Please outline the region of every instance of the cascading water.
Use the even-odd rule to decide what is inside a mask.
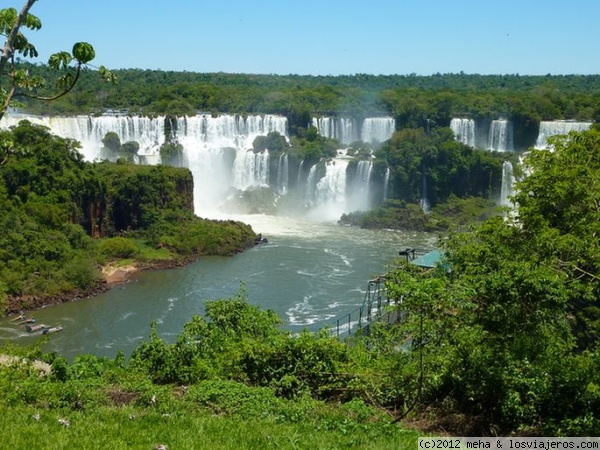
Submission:
[[[151,163],[159,163],[159,148],[165,141],[165,117],[152,118],[137,116],[110,115],[100,116],[51,117],[34,116],[22,114],[11,114],[3,118],[3,126],[17,125],[19,121],[24,120],[50,128],[51,132],[59,136],[79,141],[82,145],[81,152],[86,160],[92,161],[102,157],[102,140],[108,132],[114,132],[119,136],[121,143],[132,141],[139,142],[140,148],[138,155],[143,156]]]
[[[279,194],[283,195],[287,194],[288,190],[289,166],[288,157],[288,153],[282,153],[279,158],[278,164],[277,181],[277,189]]]
[[[371,118],[365,118],[362,125],[360,138],[364,142],[375,144],[376,143],[382,143],[391,138],[395,130],[396,123],[392,117],[375,117]]]
[[[391,117],[375,117],[365,118],[359,129],[354,119],[341,117],[336,118],[332,117],[314,117],[312,120],[312,125],[317,128],[320,135],[329,138],[338,140],[341,143],[347,145],[359,140],[369,143],[381,143],[391,138],[395,130],[395,120]]]
[[[419,202],[422,209],[424,213],[428,214],[431,208],[428,196],[427,182],[427,178],[425,170],[422,170],[421,187],[421,198]]]
[[[190,169],[194,177],[194,197],[196,214],[204,216],[216,214],[234,189],[243,190],[269,186],[270,175],[269,150],[256,152],[251,148],[255,138],[275,131],[287,138],[287,118],[278,116],[252,116],[222,115],[215,117],[207,114],[170,119],[171,139],[184,147],[180,165]],[[309,168],[301,161],[298,170],[295,191],[300,205],[304,202],[315,218],[338,219],[340,213],[369,209],[372,160],[359,161],[351,178],[347,179],[346,171],[351,158],[340,151],[338,156],[327,163],[322,162]],[[121,142],[134,141],[140,143],[140,154],[153,156],[143,160],[147,163],[154,164],[160,162],[159,148],[165,141],[165,118],[150,118],[127,116],[78,117],[44,118],[26,115],[13,115],[4,119],[2,126],[16,125],[22,119],[49,127],[55,134],[82,142],[82,152],[86,160],[93,160],[102,157],[102,140],[108,132],[118,133]],[[280,195],[289,194],[289,158],[287,153],[278,155],[276,183],[273,187]],[[392,132],[393,120],[386,118],[373,118],[365,128],[374,139],[384,138],[386,134]],[[337,120],[339,126],[348,136],[357,131],[351,120]],[[387,193],[388,176],[385,188]]]
[[[353,118],[345,117],[331,118],[333,117],[320,117],[312,119],[312,125],[316,127],[320,135],[328,138],[335,139],[344,144],[349,144],[359,139],[357,123]]]
[[[345,158],[336,158],[325,162],[316,164],[311,168],[307,182],[307,188],[311,195],[309,215],[314,219],[323,220],[337,220],[343,213],[348,212],[346,201],[346,173],[349,160]],[[324,170],[323,176],[319,177],[319,169]]]
[[[242,190],[254,187],[267,186],[269,178],[269,154],[267,150],[257,153],[251,150],[255,137],[266,135],[270,132],[277,132],[287,138],[287,118],[278,116],[252,116],[222,115],[215,117],[208,115],[178,118],[173,137],[184,146],[184,152],[195,181],[195,207],[197,213],[213,209],[223,201],[226,193],[231,187]]]
[[[541,121],[539,131],[535,146],[536,149],[545,149],[548,147],[547,142],[548,137],[555,135],[562,135],[567,134],[572,131],[578,132],[588,130],[592,126],[590,122],[560,121]]]
[[[514,196],[514,190],[513,188],[514,184],[513,167],[512,163],[508,161],[503,161],[502,179],[500,197],[499,204],[502,206],[511,206],[511,201],[509,197]]]
[[[512,122],[504,119],[499,119],[491,121],[488,139],[488,149],[496,151],[512,151],[514,147],[513,128]]]
[[[350,211],[361,210],[369,210],[369,193],[370,181],[373,163],[372,160],[358,161],[356,173],[354,177],[348,184],[348,189],[350,194],[348,198],[348,208]]]
[[[454,133],[456,140],[463,143],[468,146],[475,147],[475,122],[473,119],[459,118],[454,118],[451,120],[450,127]]]
[[[388,188],[390,177],[390,168],[388,167],[387,166],[384,178],[383,193],[383,201],[387,200],[388,196]]]

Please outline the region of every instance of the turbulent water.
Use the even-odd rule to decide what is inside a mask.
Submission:
[[[298,332],[306,327],[312,330],[333,324],[335,318],[345,315],[363,304],[368,279],[385,272],[404,247],[433,248],[437,238],[430,234],[364,230],[332,224],[269,216],[235,216],[234,218],[250,223],[257,232],[262,232],[269,242],[230,258],[208,257],[181,269],[139,273],[129,282],[93,298],[46,308],[32,313],[38,323],[64,326],[64,331],[50,335],[42,349],[58,352],[70,358],[81,352],[113,357],[118,350],[128,354],[149,336],[151,322],[156,321],[160,335],[171,342],[193,314],[203,314],[205,301],[234,296],[243,282],[250,302],[275,311],[283,320],[285,328]],[[0,337],[21,344],[31,344],[44,338],[40,335],[30,335],[21,327],[5,319],[0,324]]]

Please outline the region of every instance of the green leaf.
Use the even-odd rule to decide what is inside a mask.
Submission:
[[[27,14],[25,18],[24,25],[25,27],[30,29],[33,30],[39,30],[42,26],[41,20],[36,16],[31,14]]]
[[[65,51],[53,54],[49,57],[48,64],[52,69],[58,70],[67,69],[68,65],[72,60],[72,56],[67,52],[63,52]]]
[[[14,25],[17,18],[17,13],[16,9],[12,8],[8,8],[0,10],[0,33],[4,35],[8,35],[8,34]]]
[[[73,84],[73,77],[74,79],[72,72],[69,71],[64,75],[57,80],[56,84],[58,88],[65,89],[69,87]]]
[[[83,64],[87,63],[95,58],[95,51],[92,45],[88,43],[84,42],[77,42],[73,47],[73,57],[79,62]]]
[[[115,74],[109,70],[104,66],[100,66],[99,69],[99,73],[102,79],[113,84],[117,84],[118,80]]]

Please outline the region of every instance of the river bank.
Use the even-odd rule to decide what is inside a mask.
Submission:
[[[11,296],[7,296],[5,311],[3,317],[8,317],[45,308],[50,306],[92,298],[109,290],[116,286],[131,280],[132,275],[144,271],[169,269],[183,267],[197,260],[197,258],[180,258],[171,260],[160,260],[148,262],[143,262],[139,261],[134,263],[121,266],[113,264],[108,264],[99,268],[99,278],[95,284],[87,289],[77,289],[72,291],[50,296],[37,296],[33,295]]]

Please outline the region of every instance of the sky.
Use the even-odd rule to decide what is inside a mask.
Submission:
[[[427,75],[443,73],[544,75],[549,74],[600,74],[600,0],[302,0],[38,0],[30,12],[40,18],[43,26],[39,31],[25,30],[27,37],[40,51],[38,62],[46,62],[51,53],[72,48],[73,43],[83,41],[91,43],[97,52],[93,63],[112,69],[136,68],[180,71],[298,75],[407,74]],[[0,0],[0,7],[22,8],[25,0]]]

